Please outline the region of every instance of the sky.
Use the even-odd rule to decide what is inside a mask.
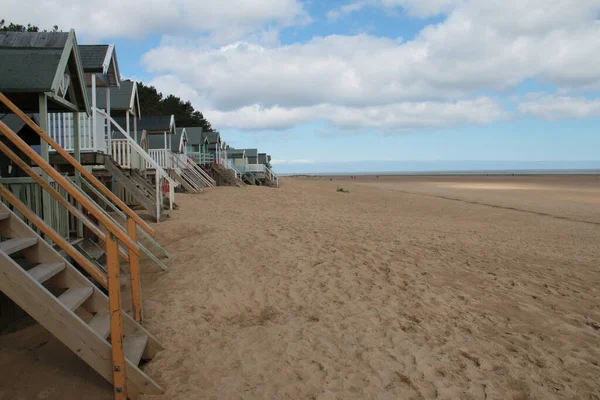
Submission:
[[[63,30],[74,28],[80,44],[115,43],[122,76],[153,85],[160,91],[191,101],[234,148],[256,148],[272,155],[276,172],[326,172],[432,168],[447,169],[460,165],[467,169],[495,166],[504,168],[542,165],[547,168],[600,167],[600,0],[305,0],[105,0],[100,7],[91,2],[64,0],[26,0],[27,6],[11,0],[0,0],[1,17],[15,23],[32,23],[46,29],[56,24]]]

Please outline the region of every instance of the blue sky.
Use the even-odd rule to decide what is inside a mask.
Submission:
[[[7,0],[0,0],[6,20],[75,29],[81,43],[116,43],[122,75],[152,84],[165,94],[172,93],[192,102],[235,147],[256,147],[273,155],[277,171],[296,172],[341,169],[369,168],[368,160],[406,168],[406,162],[429,161],[445,169],[451,160],[510,161],[547,161],[547,167],[567,165],[561,161],[585,161],[588,167],[598,160],[600,109],[600,2],[596,0],[401,0],[308,1],[292,0],[233,0],[216,3],[206,0],[107,0],[104,11],[85,4],[70,8],[68,0],[55,0],[66,7],[51,7],[42,0],[26,10]]]

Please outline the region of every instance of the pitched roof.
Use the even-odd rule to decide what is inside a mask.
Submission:
[[[80,53],[82,62],[82,66],[85,72],[103,72],[104,66],[104,62],[107,55],[108,45],[80,45]]]
[[[120,82],[120,74],[114,45],[104,45],[83,45],[79,46],[80,53],[82,61],[82,65],[85,73],[94,73],[103,80],[105,86],[118,87]],[[91,87],[91,82],[87,85]]]
[[[0,37],[0,57],[2,61],[0,79],[0,90],[7,92],[42,92],[51,91],[63,51],[68,39],[68,33],[43,34],[35,32],[1,32]]]
[[[205,133],[201,127],[186,127],[184,128],[177,128],[177,132],[179,133],[180,132],[184,129],[186,129],[186,134],[188,139],[189,145],[198,145],[201,143],[203,143],[206,138],[206,137]]]
[[[256,149],[245,149],[246,155],[248,157],[257,157],[258,155],[258,150]]]
[[[137,83],[128,80],[120,82],[120,87],[110,89],[110,105],[111,111],[130,111],[139,114],[139,102],[137,98]],[[98,108],[105,108],[106,100],[106,90],[104,88],[96,90],[96,103]],[[91,98],[91,88],[87,89],[89,98]],[[135,96],[132,105],[132,95]]]
[[[206,136],[206,140],[207,138],[209,144],[213,144],[217,143],[221,140],[219,132],[207,132]]]
[[[56,100],[48,104],[51,110],[65,111],[66,106],[62,102],[66,99],[78,107],[79,111],[90,111],[85,90],[85,81],[74,30],[68,33],[58,32],[0,32],[0,92],[17,94],[17,105],[26,111],[30,109],[37,111],[37,93],[51,93],[48,98]],[[66,93],[60,93],[63,87],[67,87]],[[65,75],[69,78],[66,82]]]
[[[229,149],[227,153],[228,157],[233,159],[244,158],[246,157],[246,154],[244,149]]]

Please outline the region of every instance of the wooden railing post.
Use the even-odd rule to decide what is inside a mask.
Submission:
[[[132,253],[130,253],[129,261],[130,271],[130,280],[132,297],[134,318],[137,322],[141,323],[142,319],[141,298],[141,290],[139,256]],[[127,222],[127,231],[129,236],[133,241],[137,242],[137,226],[134,220],[128,217]]]
[[[108,274],[108,286],[110,317],[110,328],[111,335],[114,400],[127,400],[126,387],[125,364],[125,357],[123,347],[123,328],[120,294],[120,270],[118,254],[118,246],[116,238],[111,233],[107,233],[106,251]]]

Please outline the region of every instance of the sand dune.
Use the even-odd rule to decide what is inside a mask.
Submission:
[[[436,188],[436,196],[406,193],[415,187],[390,188],[373,179],[284,179],[281,188],[215,188],[198,195],[181,195],[180,208],[169,221],[156,225],[158,236],[173,255],[166,274],[146,266],[144,280],[146,325],[168,348],[144,369],[166,387],[166,394],[152,399],[593,399],[600,391],[600,285],[600,225],[437,197],[467,196],[464,188]],[[559,211],[564,207],[541,191],[527,191],[521,207],[534,207],[532,195],[540,198],[542,212]],[[110,389],[79,380],[77,390],[89,399],[110,398]],[[519,198],[494,189],[495,200],[514,206]],[[568,211],[566,216],[594,220],[597,216],[581,209]],[[340,184],[351,193],[335,192]],[[50,361],[33,362],[32,369]],[[391,177],[385,185],[399,185]],[[479,185],[490,184],[481,178]]]

